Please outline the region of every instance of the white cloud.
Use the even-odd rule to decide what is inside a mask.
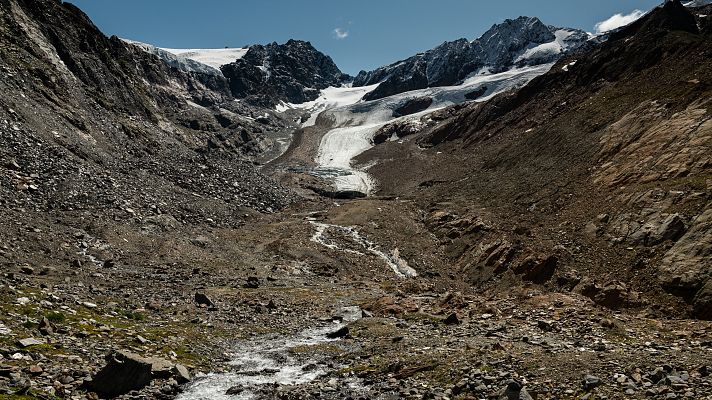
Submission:
[[[596,24],[595,29],[598,34],[604,33],[629,24],[637,20],[646,14],[640,10],[639,10],[635,10],[629,14],[616,14],[609,18]]]
[[[337,40],[342,40],[346,39],[349,35],[349,31],[345,30],[341,28],[337,28],[333,30],[334,36]]]

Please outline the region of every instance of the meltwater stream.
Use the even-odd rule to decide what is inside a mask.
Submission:
[[[329,339],[326,335],[343,327],[343,324],[332,323],[326,326],[306,330],[297,335],[288,337],[273,335],[244,341],[236,345],[232,363],[233,371],[228,373],[210,374],[199,378],[176,399],[181,400],[243,400],[259,398],[257,392],[262,387],[277,385],[296,385],[310,382],[327,373],[324,367],[319,364],[320,359],[313,357],[300,357],[295,349],[311,347],[338,341],[338,339]]]
[[[372,254],[384,260],[397,276],[401,278],[413,278],[418,276],[416,271],[408,265],[407,261],[400,257],[399,249],[395,249],[388,254],[378,248],[378,246],[361,235],[355,228],[318,222],[312,220],[308,221],[317,229],[311,240],[333,250],[337,250],[360,255],[364,255],[361,250]],[[334,237],[339,237],[342,242],[345,240],[358,249],[347,248],[340,244]]]

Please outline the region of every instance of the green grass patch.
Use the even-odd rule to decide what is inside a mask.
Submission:
[[[27,329],[32,330],[36,329],[38,326],[38,324],[30,321],[25,321],[22,325],[23,327]]]
[[[4,394],[0,394],[0,400],[30,400],[41,399],[40,397],[36,397],[31,395],[24,395]]]
[[[56,324],[61,324],[65,322],[67,318],[65,314],[61,312],[49,312],[45,314],[45,318],[49,321]]]
[[[63,354],[64,352],[60,349],[56,348],[53,344],[40,344],[39,345],[35,345],[27,347],[28,348],[21,349],[22,352],[27,353],[33,353],[37,354],[50,355]]]
[[[40,391],[30,389],[26,394],[18,395],[20,394],[0,394],[0,400],[33,400],[37,399],[46,400],[54,400],[59,398],[54,396],[50,396],[47,394]],[[18,387],[14,390],[20,390]]]
[[[142,313],[125,310],[120,312],[120,314],[124,316],[126,318],[133,321],[145,321],[146,319],[146,315]]]

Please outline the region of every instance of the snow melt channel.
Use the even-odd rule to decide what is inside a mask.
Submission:
[[[337,341],[339,339],[329,339],[326,335],[343,327],[343,324],[334,324],[329,326],[307,330],[294,337],[284,337],[274,336],[246,341],[238,344],[231,364],[234,368],[234,372],[208,375],[198,378],[185,392],[178,396],[176,400],[247,400],[257,398],[260,388],[276,385],[297,385],[307,383],[317,379],[328,372],[319,364],[319,359],[301,357],[292,349],[316,346]],[[235,394],[227,395],[228,391]]]
[[[384,260],[397,276],[401,278],[410,278],[417,277],[417,273],[400,255],[398,249],[393,250],[391,254],[387,254],[379,249],[377,245],[363,237],[355,228],[309,221],[317,230],[310,240],[333,250],[337,250],[359,255],[365,255],[360,250],[364,250]],[[359,250],[343,247],[328,235],[329,232],[335,232],[348,242]]]

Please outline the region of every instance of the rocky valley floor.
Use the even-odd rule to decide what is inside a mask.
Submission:
[[[3,242],[2,258],[26,261],[6,267],[1,282],[3,312],[0,317],[0,386],[5,398],[91,398],[102,384],[105,390],[118,382],[91,382],[106,364],[105,356],[119,350],[135,353],[153,368],[152,384],[123,398],[330,398],[334,399],[469,398],[599,399],[604,398],[711,398],[712,323],[654,318],[646,311],[615,312],[599,307],[582,295],[553,293],[536,286],[513,287],[509,293],[476,293],[442,267],[437,243],[419,219],[421,211],[410,201],[369,199],[337,202],[318,200],[300,203],[277,214],[252,217],[242,227],[172,226],[134,221],[83,224],[75,215],[54,215],[51,223],[18,214],[2,223],[3,234],[16,239]],[[421,275],[404,277],[395,266],[407,264]],[[245,357],[270,361],[247,367]],[[187,367],[191,381],[175,368],[175,364]]]
[[[630,25],[594,39],[579,31],[553,28],[526,16],[496,25],[481,39],[456,41],[355,78],[343,74],[330,58],[302,40],[226,51],[238,58],[216,69],[156,48],[106,37],[79,9],[63,1],[0,0],[0,383],[0,400],[109,398],[202,400],[239,399],[712,399],[712,59],[712,5],[695,8],[670,0]],[[425,64],[444,75],[432,82],[420,70]],[[520,58],[535,48],[554,50],[528,60]],[[549,41],[527,43],[530,28]],[[504,64],[479,69],[490,55]],[[515,50],[489,38],[508,37]],[[440,68],[458,61],[462,68]]]

